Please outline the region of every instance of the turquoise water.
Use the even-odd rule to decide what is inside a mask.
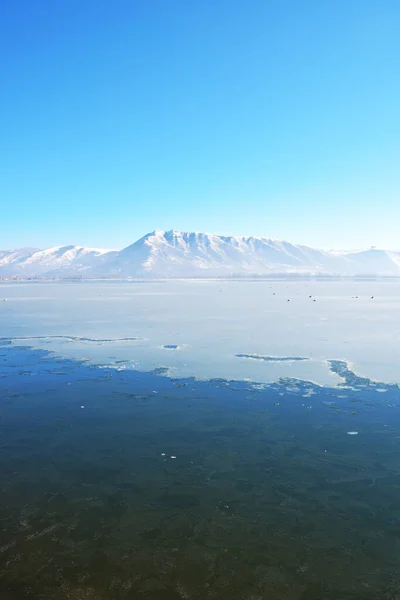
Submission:
[[[343,600],[396,599],[400,597],[400,461],[399,456],[400,388],[356,377],[344,362],[332,361],[330,367],[342,380],[340,387],[328,388],[290,379],[267,385],[217,379],[205,381],[166,378],[162,369],[152,372],[103,368],[87,363],[60,358],[45,351],[16,346],[3,340],[0,350],[1,431],[0,474],[0,600],[39,599],[97,600],[152,599]]]

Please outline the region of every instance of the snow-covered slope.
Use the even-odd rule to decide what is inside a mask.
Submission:
[[[114,253],[108,250],[96,249],[69,245],[71,246],[58,246],[44,250],[28,249],[0,252],[0,277],[63,277],[88,274],[90,277],[90,270],[102,262],[103,256]]]
[[[3,271],[11,272],[14,270],[18,270],[18,265],[22,264],[31,256],[40,250],[34,248],[22,248],[20,249],[4,251],[0,251],[0,276]]]
[[[119,251],[94,249],[77,246],[62,246],[45,250],[27,249],[0,252],[0,277],[108,277],[120,278],[135,277],[207,277],[278,274],[321,274],[355,276],[366,275],[400,276],[400,252],[387,251],[373,248],[366,250],[346,252],[331,252],[266,238],[223,236],[212,234],[173,231],[155,231],[146,235],[133,244]]]

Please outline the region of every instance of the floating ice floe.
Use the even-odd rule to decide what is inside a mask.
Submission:
[[[269,356],[257,354],[238,353],[234,355],[238,358],[244,358],[252,360],[264,361],[269,362],[286,362],[305,361],[310,360],[305,357],[293,356],[286,357],[282,356]]]

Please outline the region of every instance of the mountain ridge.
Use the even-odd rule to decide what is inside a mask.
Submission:
[[[48,249],[26,248],[0,251],[0,279],[19,278],[163,278],[200,277],[295,275],[320,275],[343,276],[371,275],[382,276],[400,276],[400,251],[390,251],[372,247],[365,250],[324,250],[273,238],[250,236],[228,236],[198,232],[181,232],[173,229],[168,231],[154,230],[121,250],[110,250],[73,245],[56,246]]]

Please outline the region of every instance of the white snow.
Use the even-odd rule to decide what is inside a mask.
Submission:
[[[146,235],[133,244],[119,251],[77,246],[58,246],[43,250],[29,248],[10,251],[0,251],[0,277],[71,277],[76,276],[90,278],[154,278],[257,276],[279,274],[324,274],[348,276],[377,274],[388,276],[400,276],[400,252],[372,248],[354,251],[326,251],[284,241],[261,237],[222,236],[216,234],[157,230]]]
[[[70,246],[58,246],[42,250],[33,249],[17,250],[10,252],[0,252],[0,277],[58,277],[78,275],[84,273],[90,274],[91,269],[98,265],[108,255],[112,254],[114,251],[95,248],[86,248],[82,246]]]

